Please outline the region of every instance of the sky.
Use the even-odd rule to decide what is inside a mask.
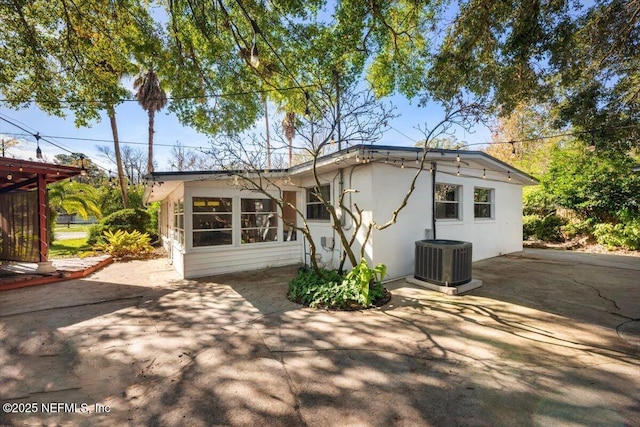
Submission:
[[[71,111],[66,118],[49,116],[33,105],[29,108],[18,110],[9,109],[0,99],[0,118],[16,123],[33,134],[37,133],[64,149],[61,149],[41,140],[41,147],[45,161],[52,161],[56,154],[83,153],[105,169],[115,171],[116,167],[97,150],[97,145],[106,145],[113,148],[112,133],[108,117],[103,112],[101,121],[92,124],[91,128],[76,128]],[[419,141],[424,139],[424,133],[417,128],[427,128],[439,122],[444,116],[444,110],[438,105],[432,102],[425,107],[419,107],[417,100],[411,102],[401,95],[397,95],[384,100],[391,103],[396,107],[395,114],[399,116],[388,123],[390,128],[376,144],[396,146],[413,146]],[[186,148],[210,148],[209,137],[179,123],[177,117],[166,108],[156,114],[154,142],[154,161],[157,171],[171,171],[172,159],[172,146],[178,141]],[[119,137],[121,146],[129,145],[140,148],[146,154],[148,141],[148,115],[136,101],[123,103],[116,107],[116,112]],[[6,150],[6,156],[26,159],[35,158],[36,146],[35,137],[0,119],[0,139],[19,139],[21,144]],[[470,148],[478,149],[478,144],[489,142],[491,138],[491,131],[485,126],[479,123],[471,133],[460,128],[453,130],[458,142],[474,145]],[[253,133],[265,134],[264,118],[257,121]],[[161,9],[155,8],[154,15],[160,23],[167,19]],[[280,125],[282,117],[270,117],[271,126]],[[126,83],[131,91],[132,82]],[[453,14],[456,10],[452,10],[447,14]],[[333,10],[327,5],[328,10]]]
[[[112,133],[108,118],[104,114],[101,121],[93,124],[91,128],[75,128],[72,112],[65,118],[50,116],[35,107],[18,110],[13,110],[0,103],[0,119],[6,119],[21,126],[32,134],[38,133],[46,139],[67,150],[60,149],[41,139],[40,146],[46,161],[52,161],[56,154],[75,152],[83,153],[107,170],[115,170],[115,166],[97,150],[97,146],[102,145],[113,147]],[[437,123],[445,114],[436,104],[431,104],[426,107],[419,107],[416,102],[411,103],[400,95],[389,99],[396,107],[396,113],[399,117],[389,122],[390,127],[377,145],[412,146],[425,137],[418,128]],[[210,148],[208,136],[180,124],[176,116],[166,109],[156,114],[154,144],[154,157],[157,171],[171,171],[172,157],[172,146],[178,141],[187,148]],[[148,114],[135,102],[125,102],[116,108],[116,113],[120,143],[141,149],[146,154],[148,137]],[[24,159],[35,158],[36,138],[4,120],[0,120],[0,138],[7,140],[16,138],[21,142],[17,145],[6,149],[5,156]],[[470,144],[484,143],[490,141],[490,130],[480,124],[472,133],[459,129],[455,133],[456,140]],[[264,122],[260,120],[256,123],[255,134],[265,133]],[[279,124],[281,119],[271,119],[271,125]]]

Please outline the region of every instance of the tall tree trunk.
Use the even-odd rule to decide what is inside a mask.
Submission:
[[[267,168],[271,169],[272,165],[271,160],[271,152],[270,137],[270,133],[268,113],[268,108],[267,99],[266,95],[263,95],[263,99],[265,111],[265,118],[266,134]]]
[[[153,148],[154,126],[154,117],[155,113],[153,109],[150,108],[148,111],[149,118],[148,137],[148,167],[147,169],[149,174],[153,173],[154,169],[153,162]]]
[[[107,111],[110,121],[113,137],[114,145],[114,149],[116,160],[118,174],[118,178],[120,185],[123,201],[124,209],[129,207],[128,191],[127,184],[125,181],[125,173],[123,169],[121,154],[120,150],[118,132],[116,119],[115,110],[113,106],[109,106]]]

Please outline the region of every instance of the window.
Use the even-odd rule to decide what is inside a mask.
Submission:
[[[330,219],[330,215],[324,204],[316,194],[321,194],[324,199],[329,202],[331,201],[330,186],[331,185],[327,184],[320,187],[308,188],[306,191],[306,212],[308,220],[320,220],[327,221]]]
[[[436,184],[436,219],[460,219],[460,186],[447,184]]]
[[[192,199],[193,207],[193,247],[207,246],[232,245],[232,198],[206,197],[195,197]]]
[[[474,188],[474,214],[475,218],[482,218],[489,219],[493,217],[493,190],[486,188]]]
[[[295,228],[297,225],[297,220],[298,214],[296,210],[297,202],[297,193],[294,191],[283,191],[283,201],[284,203],[282,212],[283,226],[283,241],[295,241],[297,238],[297,231]]]
[[[174,218],[173,222],[174,234],[174,238],[180,245],[184,245],[184,204],[183,199],[173,203],[173,212]]]
[[[275,202],[269,199],[243,199],[241,201],[241,232],[243,244],[274,241],[277,241],[278,221]]]

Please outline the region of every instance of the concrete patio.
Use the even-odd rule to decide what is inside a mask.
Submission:
[[[394,297],[386,307],[362,312],[329,312],[303,308],[285,299],[287,280],[295,274],[295,267],[180,281],[163,259],[112,264],[86,278],[0,293],[0,402],[9,412],[37,408],[38,413],[0,413],[0,425],[266,425],[494,426],[499,425],[640,425],[640,258],[543,250],[527,250],[522,253],[474,263],[474,274],[485,286],[462,296],[448,296],[413,286],[402,280],[387,284]],[[61,411],[54,403],[77,404]]]

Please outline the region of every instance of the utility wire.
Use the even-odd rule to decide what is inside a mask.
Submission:
[[[35,134],[31,132],[25,128],[5,118],[0,116],[0,120],[10,124],[22,130],[36,139],[36,141],[43,141],[48,143],[66,152],[73,155],[78,153],[73,151],[51,141],[45,137],[41,136],[37,131]],[[110,173],[110,170],[92,161],[92,164],[101,169]]]
[[[305,89],[318,86],[314,84],[310,84],[302,86],[294,86],[282,88],[260,89],[256,89],[249,91],[230,92],[228,93],[210,94],[187,96],[177,96],[175,97],[169,96],[165,99],[172,100],[186,100],[206,98],[224,98],[251,95],[259,93],[282,92]],[[41,103],[45,104],[50,103],[66,103],[70,104],[77,103],[90,103],[99,104],[104,101],[98,100],[63,98],[59,99],[51,100],[34,99],[20,100],[20,102]],[[135,97],[132,98],[122,98],[115,101],[117,102],[139,102]],[[13,101],[3,97],[0,102],[13,102]]]

